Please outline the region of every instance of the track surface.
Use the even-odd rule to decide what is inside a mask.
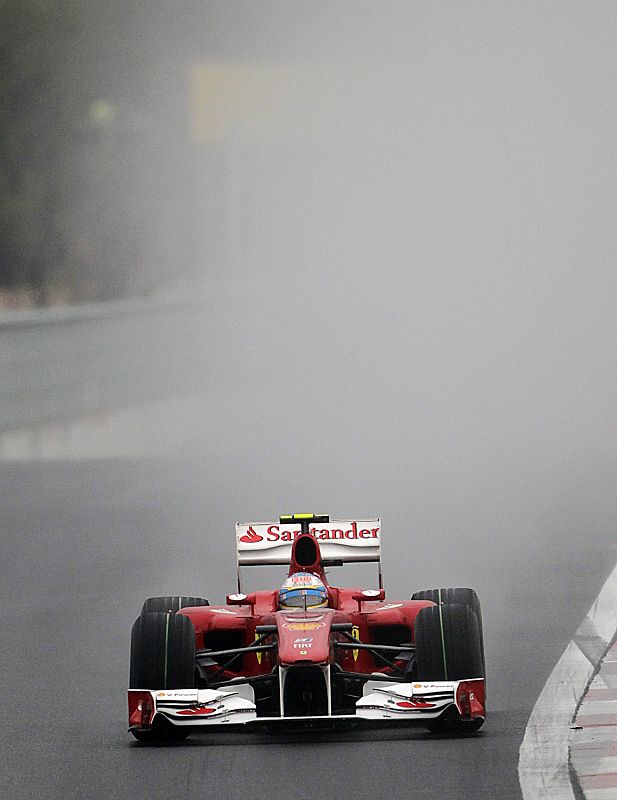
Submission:
[[[180,798],[286,798],[309,794],[324,799],[346,797],[427,798],[518,798],[517,756],[527,717],[548,673],[613,565],[616,553],[602,519],[589,523],[583,534],[574,510],[565,531],[547,527],[541,542],[533,534],[491,547],[489,526],[463,540],[437,536],[402,547],[399,521],[373,505],[378,498],[369,496],[359,512],[382,512],[386,545],[385,572],[389,597],[440,584],[475,584],[484,604],[491,717],[482,732],[468,739],[440,739],[415,731],[380,731],[279,738],[256,734],[195,737],[178,746],[143,747],[125,733],[125,694],[130,626],[145,596],[164,593],[202,594],[214,601],[233,588],[233,526],[236,516],[272,516],[272,505],[288,503],[283,496],[263,496],[259,481],[252,485],[239,474],[234,490],[230,464],[190,459],[171,463],[55,463],[1,467],[1,605],[4,623],[1,656],[3,701],[1,796],[9,798]],[[348,513],[349,496],[340,507],[324,490],[331,513]]]

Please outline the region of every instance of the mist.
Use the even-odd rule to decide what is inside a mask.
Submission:
[[[616,122],[615,10],[608,4],[555,3],[268,3],[212,3],[198,11],[188,4],[180,15],[187,40],[168,45],[166,55],[183,65],[186,117],[169,130],[189,179],[170,206],[162,188],[160,211],[190,230],[181,247],[207,297],[202,337],[188,345],[199,373],[192,405],[169,409],[176,453],[193,464],[188,489],[199,509],[176,535],[187,554],[171,567],[159,591],[200,591],[204,560],[214,571],[209,591],[220,598],[234,587],[233,522],[273,519],[280,513],[310,510],[338,515],[380,515],[384,523],[384,578],[391,598],[434,585],[473,585],[486,604],[489,666],[505,670],[501,629],[514,603],[527,615],[531,585],[539,602],[572,603],[588,570],[614,561],[616,450],[615,292]],[[573,578],[565,585],[551,576],[553,562]],[[596,543],[581,564],[581,540]],[[523,638],[529,617],[511,635]]]
[[[106,235],[93,240],[98,253],[114,240],[133,269],[134,291],[181,289],[204,297],[200,323],[186,338],[186,370],[195,383],[192,394],[169,404],[151,441],[173,441],[166,455],[191,466],[168,520],[176,557],[148,593],[201,593],[206,566],[212,601],[234,588],[234,523],[305,511],[383,518],[385,579],[390,598],[438,585],[473,585],[486,601],[489,662],[499,664],[499,632],[507,605],[520,601],[519,585],[539,584],[538,602],[570,603],[590,564],[614,565],[617,472],[616,273],[617,76],[615,11],[612,3],[263,2],[240,2],[137,4],[129,16],[121,3],[88,4],[73,51],[84,61],[88,42],[98,71],[83,104],[109,102],[106,128],[93,145],[123,177],[107,183],[109,217],[89,205],[101,173],[89,174],[70,200],[77,230],[95,215]],[[124,60],[111,60],[98,30],[124,30]],[[132,251],[124,251],[117,220],[136,207]],[[574,584],[557,586],[545,565],[560,559]],[[170,336],[182,336],[182,312]],[[581,540],[593,543],[581,562]],[[140,64],[140,82],[132,77],[131,64]]]
[[[0,409],[0,553],[4,642],[1,671],[6,703],[0,795],[14,798],[267,796],[288,798],[309,782],[325,800],[346,793],[364,797],[521,798],[519,749],[533,706],[565,649],[584,660],[606,644],[585,615],[617,561],[617,316],[617,219],[617,13],[614,2],[397,2],[198,0],[5,0],[0,6]],[[473,736],[436,736],[417,729],[215,730],[181,744],[147,747],[126,735],[126,694],[133,622],[147,597],[180,595],[222,604],[236,586],[235,524],[300,512],[382,520],[382,566],[387,601],[396,603],[425,588],[472,587],[481,599],[488,697],[486,726]],[[376,588],[375,563],[328,569],[331,585]],[[287,575],[284,567],[243,568],[244,589],[279,587]],[[562,668],[555,699],[564,720],[577,691]],[[554,788],[553,765],[536,777]]]
[[[482,526],[496,530],[528,528],[530,513],[539,527],[571,519],[578,503],[601,514],[596,495],[615,466],[615,218],[616,182],[613,10],[605,3],[586,9],[577,4],[447,4],[213,3],[196,16],[188,43],[193,182],[182,216],[200,212],[204,231],[192,254],[210,298],[200,349],[211,385],[194,425],[193,448],[221,459],[253,498],[251,507],[236,509],[239,518],[277,514],[280,503],[324,507],[335,515],[377,513],[396,522],[425,518],[424,533],[468,536]],[[217,101],[214,125],[198,102],[214,97],[219,86],[229,88]]]

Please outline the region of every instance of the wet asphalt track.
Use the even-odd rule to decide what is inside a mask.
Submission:
[[[309,795],[318,798],[518,798],[517,755],[526,720],[543,682],[615,561],[613,537],[599,517],[583,529],[574,511],[566,532],[547,525],[542,545],[531,536],[498,551],[476,537],[470,542],[487,553],[481,562],[444,536],[404,553],[385,550],[386,586],[402,584],[400,558],[415,563],[433,553],[423,576],[430,586],[441,573],[446,584],[455,571],[468,584],[474,571],[484,607],[491,716],[482,732],[466,739],[439,739],[419,731],[369,731],[281,738],[249,734],[195,737],[180,745],[145,747],[126,734],[125,693],[130,625],[145,595],[162,593],[202,593],[215,602],[233,587],[233,525],[239,504],[258,506],[259,487],[243,483],[232,490],[225,465],[208,466],[201,460],[170,464],[133,462],[2,466],[0,516],[2,535],[0,555],[3,644],[1,652],[3,713],[0,796],[7,798],[149,798],[289,798]],[[364,509],[384,516],[384,537],[394,523],[386,509]],[[425,587],[416,569],[409,590]]]

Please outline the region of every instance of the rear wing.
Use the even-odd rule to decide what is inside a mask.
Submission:
[[[266,565],[290,565],[292,545],[296,537],[307,532],[315,537],[319,545],[323,563],[375,562],[379,564],[379,585],[382,586],[381,565],[381,519],[344,519],[330,520],[328,516],[306,514],[280,518],[280,522],[236,523],[238,580],[241,566]]]

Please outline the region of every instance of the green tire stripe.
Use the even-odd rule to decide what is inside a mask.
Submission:
[[[441,589],[438,589],[438,596],[439,604],[438,602],[439,614],[440,628],[442,648],[444,671],[444,678],[447,682],[448,678],[448,674],[446,654],[445,639],[443,621],[442,610],[442,606]]]
[[[167,688],[168,660],[168,651],[169,629],[169,624],[171,616],[171,613],[168,613],[166,618],[165,641],[164,666],[164,687],[162,688]]]

